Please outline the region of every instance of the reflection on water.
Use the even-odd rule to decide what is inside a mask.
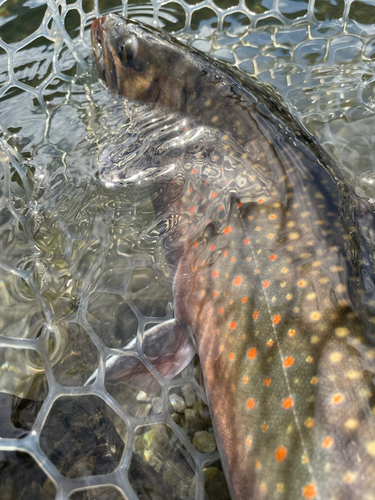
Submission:
[[[150,125],[148,110],[125,104],[104,91],[89,67],[78,63],[44,1],[7,0],[0,7],[1,42],[0,47],[0,137],[18,152],[9,162],[3,143],[0,158],[2,182],[0,197],[0,320],[2,340],[0,349],[1,437],[25,440],[21,452],[1,451],[0,471],[5,499],[24,498],[54,498],[56,488],[44,471],[56,479],[56,471],[45,462],[45,455],[67,478],[81,478],[70,498],[108,498],[123,498],[119,491],[109,486],[85,490],[93,482],[85,476],[110,473],[112,484],[131,485],[139,498],[172,498],[194,498],[195,487],[202,496],[203,472],[195,477],[194,448],[210,453],[212,430],[207,408],[195,391],[199,390],[199,368],[193,362],[176,382],[165,382],[150,363],[146,368],[159,390],[150,393],[130,387],[120,392],[104,384],[103,363],[131,342],[140,357],[142,337],[147,329],[173,317],[171,272],[158,236],[160,230],[147,186],[135,184],[141,178],[182,168],[181,161],[203,158],[214,177],[217,164],[229,161],[218,145],[220,137],[203,128],[194,129],[182,119],[157,117]],[[236,0],[221,2],[166,2],[157,11],[160,26],[197,48],[254,75],[280,93],[302,121],[336,159],[358,194],[374,196],[373,60],[375,56],[373,27],[375,7],[369,2],[315,1],[312,11],[309,2],[280,1],[277,12],[269,0],[245,1],[251,12],[240,9]],[[78,38],[76,49],[86,60],[90,54],[88,30],[93,8],[91,0],[82,1],[82,10],[72,9],[63,21],[68,34]],[[198,467],[205,468],[207,497],[229,500],[221,468],[214,450]],[[129,16],[151,24],[156,17],[152,2],[129,2],[126,8]],[[22,43],[11,58],[13,70],[8,74],[7,44]],[[99,1],[101,13],[121,7],[121,1]],[[36,450],[32,427],[41,438],[36,462],[29,453]],[[93,395],[84,382],[91,377],[103,400]],[[151,423],[134,432],[138,418],[149,418]],[[292,21],[303,15],[311,16],[300,23],[283,26],[285,19]],[[68,495],[74,483],[59,484],[63,494]],[[36,39],[25,39],[39,28],[46,14],[44,25]],[[150,141],[158,142],[157,155],[149,152]],[[187,227],[183,238],[200,229]],[[123,188],[125,179],[134,181]],[[131,116],[138,116],[137,127]]]

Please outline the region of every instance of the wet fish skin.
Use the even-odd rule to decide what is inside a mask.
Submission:
[[[206,229],[194,239],[179,245],[172,230],[163,235],[165,247],[177,269],[174,280],[175,315],[186,334],[197,347],[218,442],[233,500],[271,499],[375,500],[375,390],[373,382],[375,367],[374,328],[362,297],[367,288],[348,256],[347,249],[352,247],[359,251],[341,211],[345,192],[336,186],[344,181],[331,161],[277,100],[262,87],[235,74],[153,31],[111,15],[93,23],[92,39],[99,69],[105,68],[106,81],[111,89],[127,97],[155,103],[155,107],[170,112],[178,111],[221,132],[222,145],[216,150],[233,158],[234,170],[226,170],[213,179],[202,161],[186,168],[181,196],[171,205],[169,189],[155,185],[155,208],[166,219],[176,218],[192,225],[207,218]],[[131,68],[119,56],[119,46],[135,37]],[[215,218],[207,216],[209,204],[218,208],[210,212]],[[349,193],[355,207],[355,197]]]

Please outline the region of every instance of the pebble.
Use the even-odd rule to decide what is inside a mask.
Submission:
[[[158,414],[162,412],[163,411],[163,407],[162,400],[160,397],[154,397],[152,400],[152,414]]]
[[[177,394],[173,393],[169,395],[169,400],[172,407],[174,411],[178,413],[182,413],[184,412],[186,407],[185,400],[180,396]]]
[[[194,446],[199,452],[204,453],[208,453],[214,451],[216,448],[216,441],[214,436],[208,432],[206,431],[199,431],[194,434],[193,440],[193,444]]]
[[[201,431],[206,429],[206,425],[203,420],[200,419],[197,410],[187,408],[184,414],[185,420],[182,425],[186,432],[190,436],[196,432]]]
[[[197,398],[196,392],[195,391],[191,385],[184,385],[181,390],[187,407],[192,407]]]

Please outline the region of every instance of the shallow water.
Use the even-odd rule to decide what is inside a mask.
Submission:
[[[142,130],[132,128],[130,107],[116,100],[98,83],[90,62],[89,29],[93,16],[119,7],[138,20],[155,23],[188,43],[251,74],[273,87],[335,159],[358,194],[375,198],[374,155],[374,37],[375,8],[370,2],[316,1],[314,9],[306,2],[280,0],[278,9],[272,9],[272,1],[249,1],[240,9],[235,1],[211,3],[131,2],[123,7],[114,2],[61,3],[61,19],[53,2],[8,0],[0,6],[0,111],[2,187],[1,191],[0,320],[1,327],[0,384],[2,413],[0,473],[6,499],[29,498],[69,498],[100,498],[123,498],[119,491],[105,484],[115,484],[128,493],[130,484],[140,498],[157,498],[166,491],[181,498],[195,498],[202,498],[202,472],[205,468],[207,497],[227,499],[221,468],[208,467],[217,460],[217,451],[203,458],[194,451],[194,436],[201,431],[209,442],[212,431],[200,384],[199,367],[195,359],[178,380],[167,382],[154,373],[158,381],[150,392],[102,385],[104,360],[136,337],[139,343],[145,330],[173,316],[171,281],[163,252],[153,231],[156,222],[152,204],[142,189],[115,190],[107,188],[118,181],[112,162],[115,153],[119,166],[143,152]],[[99,366],[98,385],[83,386]],[[91,485],[102,486],[99,490],[77,491]],[[28,489],[34,473],[38,475],[32,491]],[[130,355],[140,356],[140,344]],[[136,430],[140,423],[155,423]],[[125,472],[131,463],[129,481]]]

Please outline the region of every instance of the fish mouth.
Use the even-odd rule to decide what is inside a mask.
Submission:
[[[113,90],[117,90],[117,84],[116,65],[114,57],[113,48],[111,45],[111,35],[119,20],[117,16],[108,13],[107,15],[94,20],[91,27],[91,38],[95,63],[99,76],[108,87]]]

